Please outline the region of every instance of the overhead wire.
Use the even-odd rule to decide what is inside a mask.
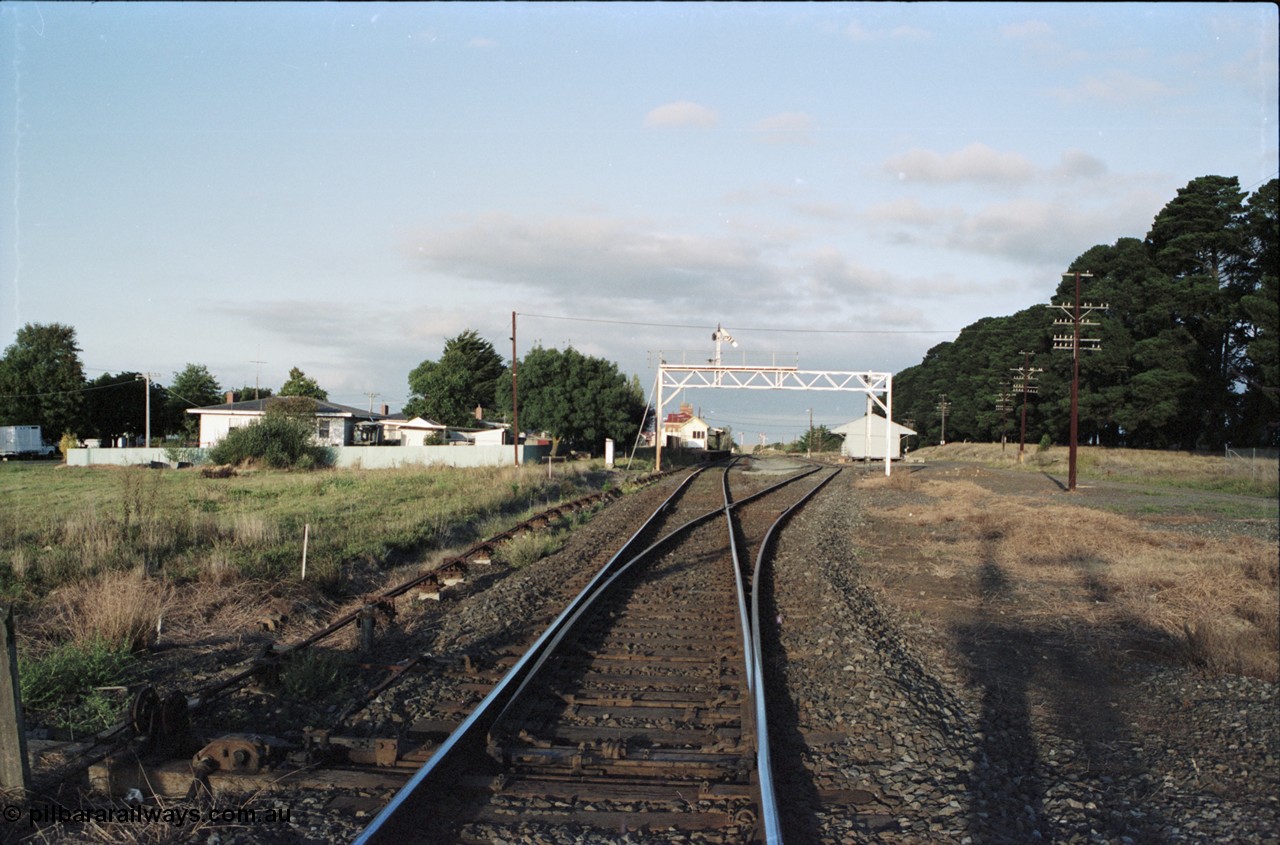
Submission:
[[[921,330],[913,329],[824,329],[745,327],[738,326],[734,330],[743,331],[778,333],[830,334],[950,334],[958,332],[958,329]],[[708,324],[679,324],[564,316],[517,312],[517,316],[580,322],[666,328],[699,329],[709,328]]]

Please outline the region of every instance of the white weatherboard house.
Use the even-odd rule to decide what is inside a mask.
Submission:
[[[188,409],[188,413],[198,415],[200,422],[199,444],[201,448],[211,447],[224,438],[231,429],[246,426],[262,418],[269,406],[281,402],[283,397],[268,397],[261,399],[227,403],[208,407]],[[357,423],[381,420],[384,415],[345,405],[316,400],[314,409],[315,423],[315,439],[318,445],[331,446],[352,445]]]
[[[664,443],[669,447],[691,449],[707,449],[709,437],[713,439],[718,433],[722,433],[721,429],[712,428],[703,420],[693,413],[692,406],[682,402],[679,412],[668,414],[662,424]]]
[[[883,460],[886,453],[885,433],[886,421],[884,417],[872,414],[870,418],[870,423],[868,432],[868,417],[859,418],[833,429],[832,432],[844,436],[844,441],[841,451],[841,455],[857,459]],[[894,422],[891,429],[892,433],[889,444],[889,455],[891,459],[900,459],[903,436],[917,434],[913,430]]]

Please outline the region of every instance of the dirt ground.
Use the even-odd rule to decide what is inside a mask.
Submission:
[[[1072,494],[1057,475],[989,469],[971,464],[933,463],[895,468],[896,481],[868,476],[856,489],[868,519],[859,539],[860,575],[939,670],[971,697],[988,755],[1012,771],[1026,773],[1029,796],[1042,798],[1058,778],[1087,779],[1101,791],[1123,791],[1126,811],[1151,822],[1119,841],[1280,841],[1275,825],[1280,778],[1280,725],[1274,667],[1248,676],[1196,664],[1187,632],[1118,611],[1116,588],[1107,582],[1104,566],[1075,552],[1073,583],[1064,583],[1060,562],[1038,566],[1035,544],[1015,548],[1004,513],[1016,510],[1023,521],[1036,521],[1039,507],[1046,517],[1034,527],[1045,548],[1061,549],[1064,537],[1113,530],[1115,513],[1135,522],[1149,545],[1214,552],[1231,545],[1276,549],[1276,501],[1191,490],[1084,480]],[[972,500],[973,509],[962,518],[937,515],[938,503],[950,485]],[[1267,613],[1277,614],[1274,557],[1263,584]],[[1261,665],[1275,666],[1275,618],[1260,620],[1272,632]]]

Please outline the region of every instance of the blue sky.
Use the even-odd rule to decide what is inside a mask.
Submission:
[[[519,312],[519,354],[536,342],[606,357],[651,386],[659,350],[671,361],[705,362],[718,322],[741,343],[725,360],[816,369],[901,371],[972,321],[1046,302],[1068,262],[1093,245],[1145,234],[1156,213],[1195,176],[1234,175],[1249,189],[1277,175],[1277,8],[1271,4],[769,4],[218,4],[1,2],[0,23],[0,345],[28,321],[74,325],[88,372],[153,371],[165,382],[188,362],[205,363],[226,388],[261,381],[277,388],[296,365],[346,404],[402,404],[411,368],[440,354],[444,339],[472,327],[509,356],[511,311]],[[834,426],[863,413],[861,396],[699,391],[686,400],[753,441],[793,436],[815,419]]]

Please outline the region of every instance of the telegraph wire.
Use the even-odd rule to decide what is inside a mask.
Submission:
[[[736,330],[743,331],[778,333],[831,334],[952,334],[960,331],[955,329],[939,330],[901,330],[879,329],[852,330],[846,329],[769,328],[735,326]],[[710,325],[692,324],[677,324],[576,317],[518,312],[518,316],[558,320],[621,325],[689,329],[707,329]]]

